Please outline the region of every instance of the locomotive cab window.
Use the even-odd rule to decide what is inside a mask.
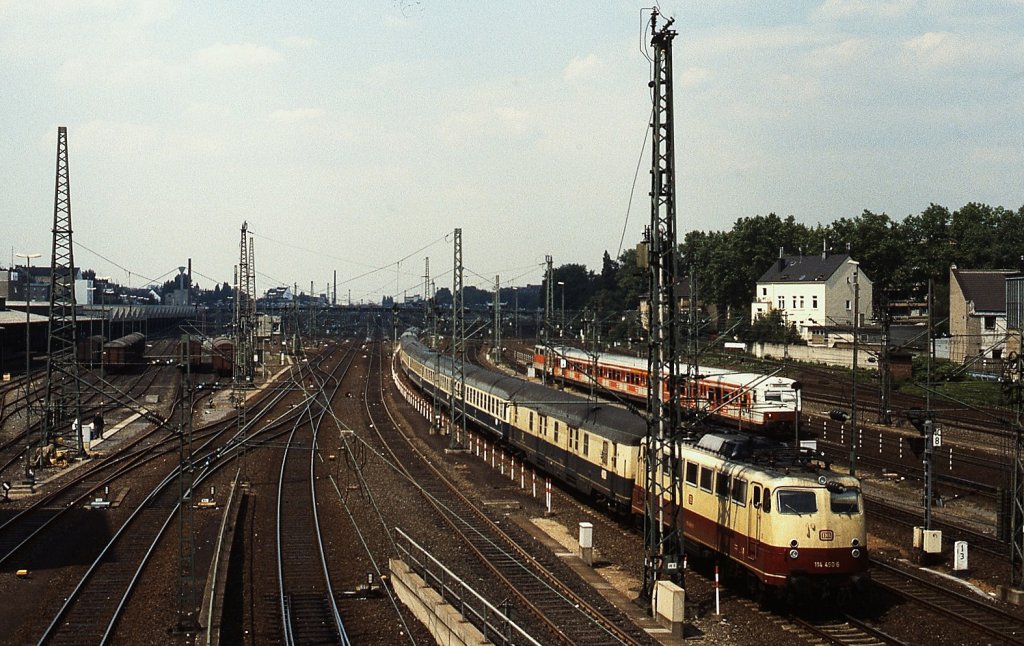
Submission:
[[[731,495],[733,501],[742,506],[746,506],[746,499],[747,481],[737,478],[733,480]]]
[[[730,489],[730,476],[726,473],[720,473],[722,472],[716,474],[716,494],[721,497],[728,497]]]
[[[685,468],[685,480],[688,485],[695,486],[697,485],[698,471],[698,464],[691,462],[687,462]]]
[[[711,469],[705,467],[701,467],[700,474],[700,488],[706,491],[711,492],[713,472]]]
[[[859,493],[857,489],[849,488],[842,492],[834,492],[830,491],[830,509],[833,513],[842,514],[855,514],[859,513]]]
[[[811,490],[784,489],[777,491],[779,512],[783,514],[795,514],[800,515],[817,513],[817,504],[815,491]]]

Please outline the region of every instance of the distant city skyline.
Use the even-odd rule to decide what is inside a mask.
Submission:
[[[647,222],[650,151],[643,146],[650,111],[647,17],[638,3],[441,3],[428,0],[306,6],[274,1],[248,5],[147,0],[0,2],[0,78],[7,100],[0,116],[0,203],[9,264],[18,252],[41,253],[34,265],[49,263],[57,126],[68,126],[75,263],[133,288],[165,280],[192,257],[194,280],[203,288],[232,281],[242,221],[253,231],[258,292],[280,284],[326,292],[337,270],[339,300],[370,302],[422,292],[425,257],[437,287],[451,287],[452,230],[463,228],[465,284],[491,290],[496,273],[505,285],[541,282],[544,256],[600,270],[601,257],[636,245]],[[728,230],[738,218],[775,213],[811,224],[856,217],[865,209],[899,219],[937,202],[953,210],[973,201],[1015,209],[1024,204],[1024,0],[791,0],[765,4],[725,0],[718,2],[659,2],[661,14],[674,18],[675,124],[680,239],[688,230]]]

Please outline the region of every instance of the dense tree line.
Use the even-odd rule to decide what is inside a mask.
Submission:
[[[971,202],[956,211],[932,203],[922,212],[896,221],[884,213],[865,212],[853,218],[842,218],[829,224],[805,225],[788,216],[783,218],[773,213],[738,219],[730,231],[690,231],[680,245],[681,267],[697,272],[700,301],[715,305],[723,318],[747,320],[756,282],[783,250],[786,255],[833,253],[849,253],[873,282],[876,308],[885,300],[923,300],[931,278],[937,314],[943,315],[948,305],[948,280],[950,264],[972,269],[1019,269],[1024,251],[1024,207],[1014,210]],[[636,251],[630,248],[614,261],[606,251],[599,274],[575,263],[554,268],[555,305],[558,309],[564,282],[565,309],[575,311],[587,309],[605,313],[635,310],[648,288],[647,275],[636,265]]]

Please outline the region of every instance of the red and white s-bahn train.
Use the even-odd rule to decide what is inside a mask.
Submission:
[[[772,438],[729,432],[708,434],[697,440],[680,440],[678,446],[665,445],[661,450],[677,452],[683,501],[681,514],[669,497],[662,502],[667,518],[682,518],[686,549],[693,554],[715,555],[746,576],[754,588],[764,591],[796,591],[825,596],[850,590],[867,580],[868,558],[865,513],[858,479],[839,473]],[[464,399],[466,416],[481,432],[502,441],[524,459],[567,486],[607,505],[620,514],[643,515],[646,490],[647,424],[642,417],[623,408],[543,386],[537,383],[467,364],[464,368]],[[411,333],[404,334],[397,354],[402,370],[421,392],[447,408],[452,386],[451,359],[429,350]]]
[[[685,385],[681,397],[688,408],[705,412],[712,420],[728,424],[743,430],[766,433],[792,433],[801,409],[800,383],[792,379],[756,373],[744,373],[711,367],[699,366],[695,383]],[[535,375],[546,373],[548,378],[564,381],[578,387],[597,386],[605,392],[614,393],[631,400],[645,402],[648,394],[648,359],[605,353],[590,353],[572,347],[536,345],[533,361]],[[679,374],[686,375],[686,366],[680,366]],[[668,398],[666,389],[661,397]]]

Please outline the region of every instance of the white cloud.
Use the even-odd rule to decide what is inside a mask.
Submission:
[[[868,61],[877,48],[877,42],[867,38],[848,38],[840,42],[815,49],[811,54],[809,58],[810,63],[819,67],[827,67],[833,65],[846,65]]]
[[[928,32],[906,40],[903,44],[903,51],[915,62],[930,67],[948,67],[965,65],[985,68],[989,74],[994,69],[1006,66],[1012,67],[1019,65],[1024,57],[1024,39],[993,34],[966,34],[936,31]]]
[[[325,114],[324,110],[317,108],[304,108],[288,110],[281,109],[273,111],[268,117],[273,121],[287,123],[316,120],[322,118]]]
[[[677,83],[686,88],[691,88],[699,86],[712,79],[712,73],[709,69],[701,67],[687,67],[677,78]]]
[[[233,44],[216,43],[216,44],[194,51],[190,58],[191,62],[201,67],[213,69],[224,69],[240,67],[267,66],[281,61],[283,57],[278,51],[272,48],[251,43]]]
[[[320,41],[315,38],[309,37],[296,37],[287,37],[282,41],[285,46],[295,49],[312,49],[320,46],[321,45]]]
[[[584,57],[574,57],[566,66],[563,73],[563,77],[565,81],[592,80],[599,78],[604,67],[603,60],[592,54]]]
[[[818,16],[831,19],[860,18],[896,18],[904,16],[914,8],[917,0],[826,0],[815,12]]]

